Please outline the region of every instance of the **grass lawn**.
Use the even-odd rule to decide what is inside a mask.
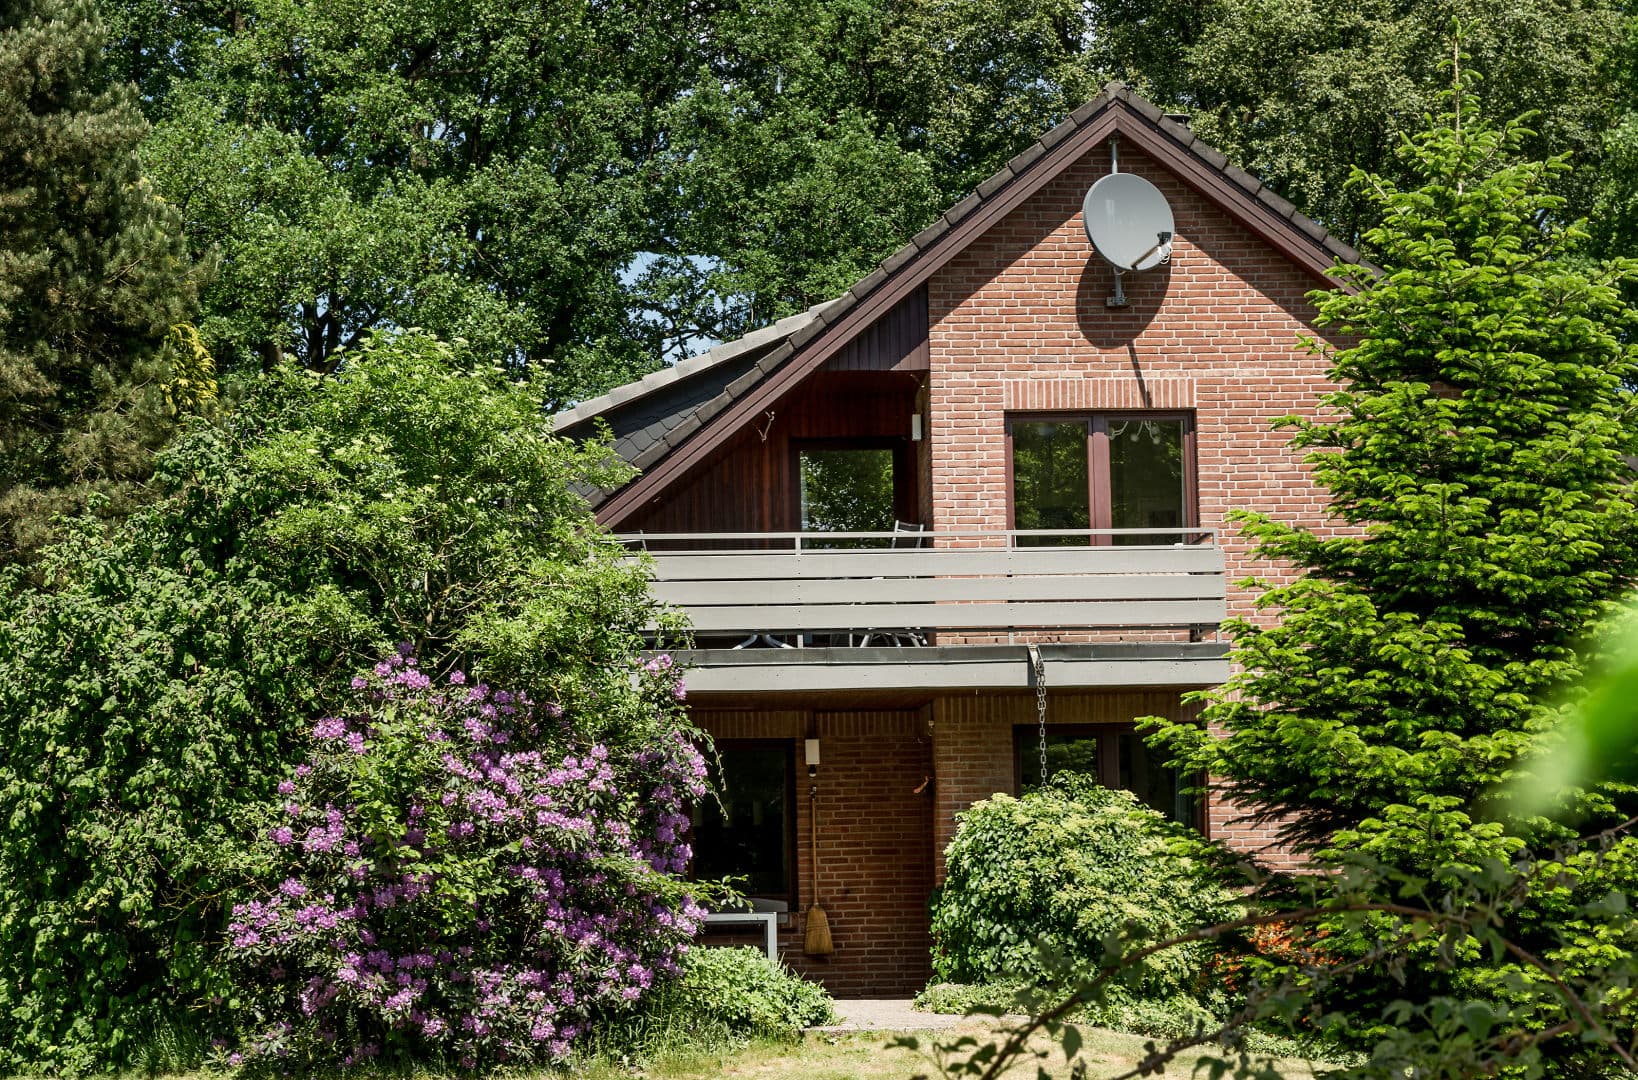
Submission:
[[[581,1070],[573,1074],[586,1080],[710,1080],[721,1076],[750,1080],[906,1080],[919,1074],[938,1076],[930,1060],[904,1049],[886,1049],[891,1034],[869,1032],[837,1035],[809,1035],[799,1043],[758,1042],[738,1051],[721,1054],[680,1054],[655,1060],[643,1068],[627,1069],[604,1065]],[[1144,1053],[1144,1037],[1084,1027],[1084,1044],[1080,1059],[1086,1064],[1088,1080],[1115,1076],[1132,1068]],[[1034,1080],[1037,1064],[1044,1064],[1051,1076],[1068,1078],[1071,1072],[1059,1051],[1043,1062],[1028,1058],[1007,1075]],[[1280,1073],[1293,1080],[1314,1076],[1307,1062],[1281,1061]],[[1197,1055],[1183,1055],[1168,1070],[1168,1075],[1189,1077]],[[978,1025],[939,1035],[943,1040],[964,1033],[983,1035],[988,1028]]]

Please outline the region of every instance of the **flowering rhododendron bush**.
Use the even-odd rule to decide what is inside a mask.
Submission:
[[[233,906],[228,949],[244,1006],[241,1055],[348,1064],[375,1057],[441,1055],[467,1068],[502,1062],[561,1061],[598,1017],[628,1010],[653,986],[675,975],[704,914],[680,875],[688,861],[686,801],[705,794],[705,763],[680,729],[640,749],[585,742],[561,707],[470,682],[459,670],[435,680],[404,650],[354,682],[359,708],[314,725],[311,756],[283,784],[260,829],[269,885]],[[682,692],[678,673],[663,656],[633,669],[639,692],[659,707]]]

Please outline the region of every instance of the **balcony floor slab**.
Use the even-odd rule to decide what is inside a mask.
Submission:
[[[918,647],[680,650],[671,655],[688,670],[689,694],[800,693],[846,690],[902,691],[995,690],[1029,689],[1034,683],[1027,646],[1019,645],[957,645]],[[1229,674],[1226,643],[1145,643],[1047,644],[1039,645],[1049,688],[1056,690],[1127,687],[1207,687],[1226,681]]]

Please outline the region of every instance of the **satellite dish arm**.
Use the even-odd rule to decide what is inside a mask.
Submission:
[[[1167,261],[1170,256],[1170,248],[1173,232],[1162,231],[1157,233],[1157,243],[1132,262],[1134,269],[1157,252],[1161,253],[1161,262]]]

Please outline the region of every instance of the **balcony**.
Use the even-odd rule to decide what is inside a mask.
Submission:
[[[1035,647],[1051,687],[1205,686],[1228,677],[1224,645],[1202,640],[1225,615],[1224,559],[1213,530],[1146,529],[978,532],[663,534],[625,535],[620,540],[650,562],[655,598],[688,614],[696,646],[677,655],[691,667],[691,693],[1023,689],[1034,685]]]

